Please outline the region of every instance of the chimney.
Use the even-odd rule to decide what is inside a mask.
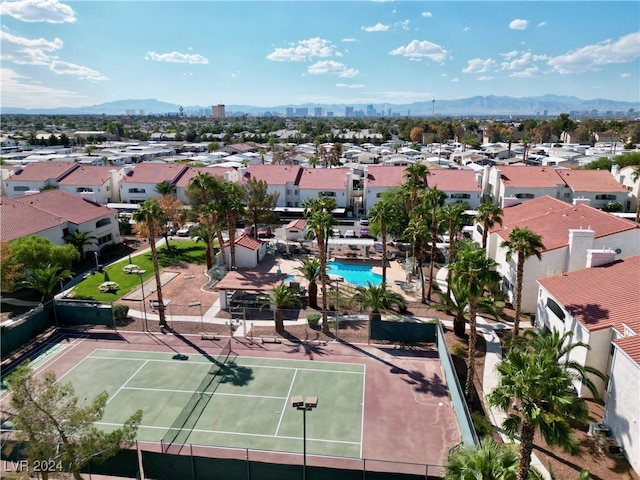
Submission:
[[[112,169],[114,170],[109,170],[109,182],[110,190],[112,193],[114,202],[119,202],[120,198],[119,179],[118,170]]]
[[[620,169],[619,165],[615,164],[611,166],[611,174],[615,177],[620,174]]]
[[[601,249],[588,249],[587,254],[586,267],[589,268],[601,266],[610,264],[615,261],[616,252],[614,250],[607,248]]]
[[[579,205],[585,205],[589,206],[590,204],[590,199],[582,197],[580,198],[574,198],[573,200],[573,204],[574,206]]]
[[[595,232],[589,227],[586,229],[570,229],[568,243],[569,250],[568,261],[566,271],[572,271],[585,268],[586,264],[587,251],[592,248],[595,235]]]

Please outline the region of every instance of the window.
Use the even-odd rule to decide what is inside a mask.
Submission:
[[[535,195],[530,193],[517,193],[519,194],[515,194],[514,196],[519,199],[531,199],[535,198]]]
[[[80,187],[76,188],[76,190],[77,193],[89,192],[93,192],[93,188],[89,187]]]
[[[14,186],[13,188],[14,192],[24,192],[29,190],[29,187],[25,186]]]
[[[597,200],[605,200],[609,201],[613,200],[613,201],[617,200],[617,199],[616,195],[608,194],[599,194],[601,195],[596,195],[595,198]]]
[[[381,198],[382,193],[377,193],[376,196],[376,198]]]
[[[336,193],[331,191],[325,191],[323,192],[319,192],[319,194],[318,195],[322,197],[335,197],[336,195]]]
[[[563,322],[564,322],[565,318],[565,314],[561,307],[552,299],[548,297],[546,304],[547,308],[552,311],[557,318]]]
[[[104,236],[99,238],[98,240],[98,244],[101,245],[102,245],[111,241],[112,241],[112,235],[110,234],[108,234]]]
[[[111,219],[109,218],[104,218],[96,222],[96,228],[98,228],[111,224]]]
[[[141,188],[130,188],[128,192],[131,193],[145,193],[145,189]]]
[[[470,199],[470,194],[462,193],[454,193],[450,195],[451,200],[452,199]]]
[[[477,224],[476,227],[476,231],[480,234],[482,235],[483,233],[483,226],[481,224]]]

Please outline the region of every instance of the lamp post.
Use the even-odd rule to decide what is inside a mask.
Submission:
[[[307,397],[304,401],[301,395],[291,397],[292,406],[298,410],[303,412],[303,476],[303,480],[306,480],[306,412],[311,410],[317,407],[318,401],[318,397]]]
[[[338,276],[331,279],[331,280],[336,282],[336,295],[335,318],[335,337],[334,341],[337,342],[339,341],[339,284],[344,282],[344,278]]]
[[[96,271],[99,271],[100,267],[99,266],[99,257],[98,259],[99,253],[97,251],[93,251],[94,255],[96,264]]]
[[[148,333],[148,325],[146,308],[145,301],[145,296],[142,275],[147,271],[143,270],[139,270],[136,272],[139,277],[140,282],[142,299],[143,313],[144,316],[143,321],[143,330]]]

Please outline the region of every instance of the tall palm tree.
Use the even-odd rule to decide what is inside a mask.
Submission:
[[[475,375],[475,355],[477,335],[476,326],[476,317],[478,310],[478,305],[485,294],[487,287],[497,282],[499,275],[495,270],[496,262],[487,257],[484,250],[480,249],[473,242],[463,241],[460,246],[455,263],[451,264],[453,282],[461,282],[468,285],[467,297],[469,316],[469,331],[467,369],[467,376],[465,388],[465,396],[470,400],[473,386],[473,379]]]
[[[449,263],[455,262],[456,242],[452,240],[461,232],[468,219],[468,215],[463,214],[468,207],[467,203],[456,203],[445,206],[438,211],[442,220],[447,225],[449,234],[449,245],[448,249],[449,257]],[[447,295],[450,295],[450,288],[451,272],[449,268],[447,275]]]
[[[222,184],[225,201],[224,203],[227,221],[227,228],[229,239],[230,256],[231,270],[235,269],[236,265],[235,246],[235,240],[237,224],[240,217],[244,215],[245,211],[244,200],[244,192],[241,186],[233,182],[225,181]]]
[[[320,262],[317,256],[302,260],[302,265],[295,268],[308,282],[308,288],[309,306],[312,308],[317,308],[317,295],[318,291],[317,282],[320,277]]]
[[[423,248],[424,240],[428,235],[429,229],[423,217],[419,217],[409,220],[408,225],[404,232],[404,233],[411,242],[412,246],[413,263],[414,273],[419,277],[421,284],[421,299],[422,303],[426,303],[425,278],[423,267]]]
[[[516,227],[510,232],[508,240],[502,242],[501,247],[506,248],[507,252],[506,258],[509,262],[515,254],[517,256],[516,279],[515,315],[514,322],[514,334],[516,337],[519,333],[519,319],[521,311],[522,291],[522,286],[524,275],[524,266],[526,259],[534,255],[541,261],[541,252],[545,249],[541,235],[535,233],[527,227]]]
[[[213,238],[212,234],[206,226],[202,224],[199,224],[192,233],[191,238],[195,240],[196,243],[200,241],[204,242],[206,246],[205,255],[206,264],[209,271],[213,266],[213,260],[212,256],[213,246]]]
[[[274,306],[274,316],[275,328],[277,332],[284,332],[284,320],[282,312],[283,309],[301,306],[301,302],[296,293],[283,283],[268,292],[264,299],[263,307],[270,306]]]
[[[448,454],[446,469],[444,475],[444,480],[517,480],[517,465],[518,455],[512,444],[496,444],[491,437],[486,437],[476,446],[452,449]]]
[[[88,245],[98,245],[98,239],[89,232],[75,231],[63,237],[65,241],[71,244],[77,249],[80,254],[80,258],[85,259],[85,253],[84,248]]]
[[[32,269],[27,273],[22,281],[23,285],[36,291],[42,295],[41,302],[46,303],[54,298],[53,292],[61,282],[73,278],[73,272],[67,269],[63,269],[57,265],[50,264],[45,267]]]
[[[518,480],[528,480],[535,434],[537,430],[549,446],[556,446],[570,453],[576,453],[579,444],[572,434],[571,421],[585,421],[588,417],[588,410],[583,399],[576,396],[573,387],[573,376],[557,362],[555,352],[547,350],[538,350],[534,345],[527,348],[519,347],[510,349],[504,358],[496,368],[500,376],[498,386],[487,396],[488,405],[498,407],[508,413],[502,425],[505,432],[512,439],[518,434],[520,438],[518,469]],[[517,410],[511,409],[515,403]]]
[[[387,225],[397,213],[395,204],[383,199],[379,201],[369,210],[368,215],[373,229],[380,229],[382,248],[382,281],[386,283],[387,263]]]
[[[632,173],[630,177],[634,183],[639,181],[640,179],[640,166],[636,166],[635,170]],[[640,223],[640,196],[639,194],[639,198],[636,199],[637,206],[636,207],[636,212],[635,221],[636,223]]]
[[[403,312],[406,308],[406,301],[402,295],[389,289],[386,283],[380,283],[378,286],[371,282],[367,282],[367,286],[358,286],[352,300],[360,304],[360,310],[370,309],[369,321],[381,319],[381,313],[388,310],[395,305]]]
[[[166,195],[171,195],[176,193],[176,185],[173,183],[166,180],[164,181],[159,183],[155,186],[154,190],[161,195],[165,196]]]
[[[434,271],[436,260],[438,225],[438,210],[443,207],[447,198],[447,194],[436,187],[429,187],[424,196],[424,201],[430,213],[431,219],[430,231],[431,231],[430,261],[429,278],[429,287],[427,296],[427,300],[431,302],[431,295],[433,290],[434,276]]]
[[[476,218],[476,222],[481,224],[483,228],[482,239],[482,248],[486,249],[489,230],[496,224],[502,226],[502,218],[503,212],[502,208],[490,202],[486,202],[479,205],[477,209],[478,215]]]
[[[322,297],[322,331],[326,333],[328,331],[327,310],[328,301],[327,296],[327,263],[328,241],[332,234],[332,228],[336,223],[332,213],[336,206],[336,200],[330,197],[319,197],[317,198],[310,198],[303,202],[304,214],[307,220],[307,227],[309,232],[315,236],[317,243],[319,252],[318,257],[320,265],[320,274]]]
[[[411,212],[418,204],[419,202],[418,196],[420,191],[426,188],[427,182],[426,178],[429,173],[427,165],[420,163],[416,163],[404,169],[405,184],[403,185],[408,196],[408,200],[407,211]]]
[[[146,229],[150,246],[156,282],[156,290],[158,303],[159,321],[160,327],[167,327],[165,309],[162,292],[162,285],[156,245],[156,239],[159,232],[159,228],[164,222],[164,213],[158,202],[154,197],[141,204],[139,208],[133,214],[133,219],[137,222],[143,225]]]

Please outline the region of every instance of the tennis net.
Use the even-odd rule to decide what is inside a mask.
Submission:
[[[164,439],[165,445],[165,451],[167,451],[171,445],[183,445],[202,414],[210,399],[213,395],[224,378],[224,374],[223,370],[231,354],[231,340],[229,340],[220,353],[213,361],[213,365],[185,405],[165,435]]]

